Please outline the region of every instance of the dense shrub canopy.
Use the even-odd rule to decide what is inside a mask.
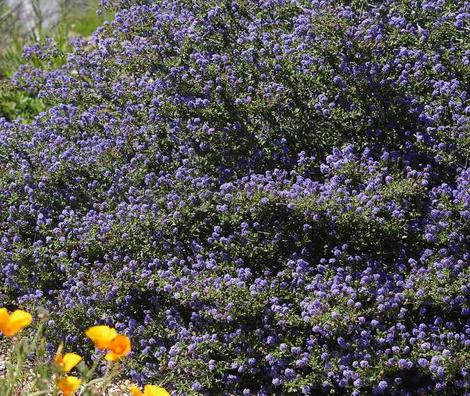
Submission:
[[[17,73],[15,83],[44,99],[50,108],[29,123],[0,121],[0,240],[1,299],[14,304],[45,304],[54,313],[51,328],[79,328],[95,322],[111,323],[134,339],[133,379],[163,381],[178,394],[414,394],[469,392],[470,333],[469,280],[470,241],[469,140],[470,3],[463,1],[391,1],[382,2],[282,0],[164,0],[153,2],[119,2],[114,20],[97,29],[90,42],[78,41],[64,66],[38,69],[32,65],[58,56],[53,45],[26,51],[32,62]],[[74,333],[66,341],[77,342]]]

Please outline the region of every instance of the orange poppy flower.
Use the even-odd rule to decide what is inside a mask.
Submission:
[[[108,326],[102,325],[94,326],[89,328],[86,332],[87,337],[90,338],[98,349],[107,349],[113,340],[117,337],[117,333],[115,329]]]
[[[143,392],[138,388],[135,386],[131,386],[130,390],[132,395],[133,396],[170,396],[170,394],[163,388],[158,386],[152,385],[146,385],[144,388],[144,392]]]
[[[6,308],[0,308],[0,331],[7,337],[11,337],[15,335],[25,327],[31,324],[32,320],[32,316],[28,312],[21,310],[16,310],[10,315]]]
[[[117,335],[113,340],[108,346],[109,351],[104,358],[109,361],[115,361],[121,358],[126,356],[130,353],[131,349],[131,344],[130,340],[127,336],[121,335]]]
[[[67,377],[62,378],[57,381],[57,385],[62,392],[64,396],[68,396],[72,395],[75,391],[77,391],[81,383],[81,381],[79,378],[71,376],[67,376]]]
[[[63,356],[59,353],[58,352],[55,356],[54,360],[56,364],[63,372],[67,373],[73,369],[82,359],[82,357],[77,354],[73,353],[67,353]]]

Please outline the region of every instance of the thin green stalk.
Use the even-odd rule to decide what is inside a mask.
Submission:
[[[16,382],[21,372],[23,363],[23,356],[21,348],[22,348],[22,339],[19,339],[17,343],[15,344],[14,349],[16,357],[16,365],[14,370],[10,376],[9,374],[9,381],[8,392],[6,396],[10,396],[12,391],[15,389]]]
[[[95,361],[92,366],[90,370],[89,369],[84,377],[85,382],[89,382],[87,381],[91,378],[98,367],[102,360],[102,357],[101,357]]]
[[[45,395],[49,393],[49,390],[45,390],[43,391],[39,391],[28,394],[28,396],[34,396]]]
[[[114,374],[115,375],[109,373],[112,372],[113,364],[114,363],[111,363],[107,365],[106,370],[103,376],[104,377],[97,378],[91,381],[84,384],[84,386],[83,390],[85,390],[91,386],[97,384],[101,383],[100,386],[101,388],[107,384],[111,380],[118,375],[118,373]]]

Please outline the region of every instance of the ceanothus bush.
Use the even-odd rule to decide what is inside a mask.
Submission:
[[[470,391],[470,186],[470,96],[470,2],[388,0],[384,2],[293,0],[185,0],[131,1],[102,1],[104,7],[115,6],[115,18],[98,29],[88,42],[78,38],[64,65],[47,67],[47,59],[61,56],[52,43],[25,51],[30,61],[15,75],[14,84],[40,97],[49,107],[32,120],[0,121],[0,274],[0,297],[12,305],[45,305],[52,311],[51,329],[80,329],[84,324],[109,323],[132,338],[135,345],[131,361],[133,380],[164,382],[176,395],[193,394],[215,395],[360,394],[408,395],[431,394],[464,395]],[[67,343],[77,343],[79,333],[68,336]],[[43,68],[34,67],[40,57]]]

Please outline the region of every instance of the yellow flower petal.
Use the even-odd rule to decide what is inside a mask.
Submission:
[[[102,325],[94,326],[89,328],[86,332],[87,337],[90,338],[98,349],[107,349],[112,341],[118,336],[116,330],[108,326]]]
[[[54,360],[57,365],[62,371],[67,373],[73,369],[82,359],[82,357],[77,354],[73,353],[66,353],[63,357],[59,354],[56,355]]]
[[[0,308],[0,331],[3,333],[5,333],[5,331],[10,320],[10,318],[8,312],[6,308]]]
[[[25,327],[31,324],[32,320],[32,316],[28,312],[21,310],[15,310],[10,316],[5,308],[0,308],[0,329],[3,334],[8,337],[16,335],[20,331]]]
[[[144,389],[144,396],[170,396],[170,395],[164,388],[154,385],[146,385]]]
[[[108,346],[109,352],[104,358],[110,361],[113,361],[126,356],[130,353],[131,349],[131,343],[130,339],[126,336],[122,335],[117,335],[113,340]]]
[[[135,386],[131,386],[130,388],[131,394],[133,396],[170,396],[170,395],[164,388],[154,385],[146,385],[144,388],[144,392],[143,392]]]
[[[64,396],[69,396],[73,394],[79,387],[81,383],[81,381],[79,378],[71,376],[70,376],[59,379],[57,382],[57,385],[62,392]]]
[[[10,316],[10,320],[13,325],[22,328],[27,326],[31,324],[32,322],[32,316],[28,312],[21,310],[15,310]]]
[[[144,396],[144,394],[140,389],[135,386],[131,386],[130,389],[131,395],[134,396]]]
[[[121,356],[112,352],[107,352],[105,356],[105,360],[112,362],[119,360],[121,357]]]

